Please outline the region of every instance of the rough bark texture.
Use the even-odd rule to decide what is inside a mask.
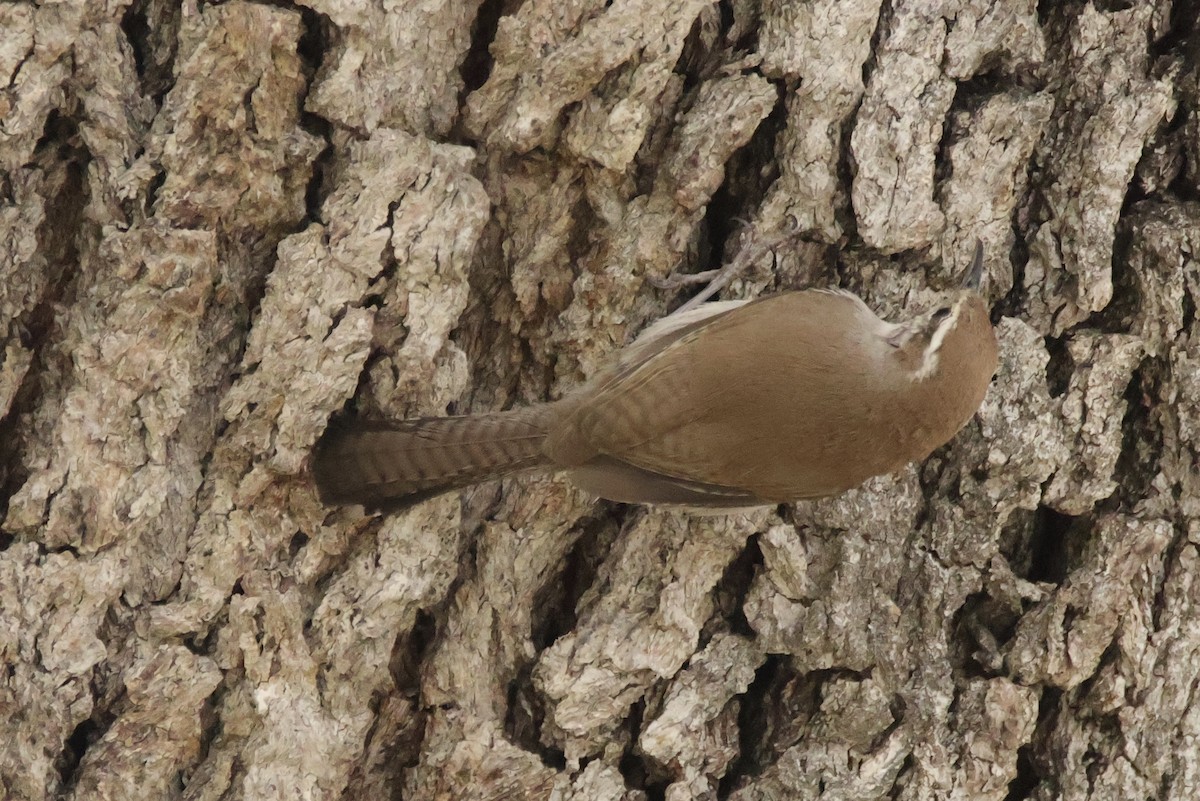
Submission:
[[[312,0],[308,2],[0,1],[0,776],[0,799],[994,799],[1196,799],[1200,788],[1200,33],[1196,0],[1040,3],[1029,0]],[[740,259],[748,263],[725,297],[839,283],[890,315],[953,282],[980,237],[1003,363],[978,418],[927,462],[833,500],[719,518],[596,503],[556,478],[521,477],[442,497],[385,519],[319,505],[304,473],[309,448],[337,412],[381,417],[493,408],[561,396],[684,296],[657,279]]]

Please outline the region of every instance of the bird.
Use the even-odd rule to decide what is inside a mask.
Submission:
[[[767,295],[753,300],[719,301],[657,321],[586,384],[558,400],[499,412],[381,422],[352,421],[329,427],[314,449],[311,472],[321,501],[331,505],[360,504],[370,511],[401,509],[443,493],[519,472],[538,470],[560,472],[587,493],[616,502],[731,511],[838,495],[875,476],[891,473],[934,452],[966,425],[981,405],[998,364],[998,344],[980,288],[983,272],[982,243],[978,243],[962,286],[944,294],[935,308],[898,323],[881,320],[858,295],[839,288],[813,288]]]

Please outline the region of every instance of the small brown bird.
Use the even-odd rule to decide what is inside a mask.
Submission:
[[[997,364],[997,343],[979,287],[983,252],[979,245],[963,286],[934,311],[896,325],[878,318],[859,297],[843,290],[804,290],[744,301],[718,302],[663,319],[620,353],[615,364],[563,400],[510,411],[457,417],[423,418],[387,424],[353,423],[330,429],[316,448],[313,470],[320,497],[327,503],[359,503],[370,509],[401,507],[453,489],[531,468],[562,471],[578,486],[598,496],[622,502],[718,508],[740,508],[834,495],[927,456],[964,426],[981,404]]]

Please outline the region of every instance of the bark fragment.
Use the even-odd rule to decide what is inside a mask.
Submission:
[[[1107,14],[1088,4],[1065,30],[1067,41],[1047,68],[1055,78],[1056,109],[1071,108],[1079,113],[1053,115],[1053,125],[1036,154],[1046,203],[1029,241],[1030,259],[1024,275],[1030,310],[1040,326],[1050,325],[1056,336],[1110,304],[1113,292],[1111,271],[1113,233],[1127,188],[1140,155],[1156,128],[1173,114],[1177,103],[1169,78],[1152,78],[1146,31],[1152,8],[1146,4]]]

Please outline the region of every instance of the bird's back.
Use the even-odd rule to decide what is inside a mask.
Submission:
[[[734,309],[674,342],[600,388],[552,433],[547,445],[552,458],[561,463],[583,463],[596,456],[624,461],[640,469],[705,484],[735,487],[763,500],[791,500],[835,493],[861,483],[865,478],[894,467],[881,461],[881,438],[904,434],[890,429],[885,387],[895,384],[895,365],[879,332],[886,327],[857,297],[838,293],[811,290],[772,296]]]

